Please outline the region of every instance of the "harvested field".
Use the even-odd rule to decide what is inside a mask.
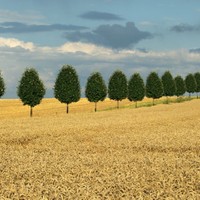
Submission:
[[[48,99],[34,109],[33,118],[28,117],[29,107],[22,107],[20,100],[0,100],[0,150],[1,154],[0,165],[0,199],[32,199],[36,200],[45,199],[115,199],[200,199],[200,100],[194,100],[186,102],[166,105],[157,105],[153,107],[143,107],[136,109],[131,108],[105,111],[94,113],[92,104],[84,100],[71,106],[69,115],[65,114],[65,106],[54,100]],[[115,102],[107,101],[99,104],[100,109],[115,106]],[[129,105],[129,101],[123,101],[121,105]]]

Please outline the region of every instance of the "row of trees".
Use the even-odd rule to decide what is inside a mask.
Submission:
[[[139,73],[134,73],[128,81],[123,72],[118,70],[113,73],[109,80],[108,89],[103,78],[99,72],[93,73],[89,76],[87,82],[85,91],[85,95],[88,100],[95,103],[95,113],[97,110],[97,103],[104,100],[107,96],[111,99],[117,101],[117,108],[119,108],[119,102],[122,100],[127,98],[131,101],[135,101],[135,107],[137,107],[137,102],[142,100],[145,96],[153,99],[153,106],[154,104],[154,100],[159,98],[165,95],[168,103],[168,98],[175,95],[178,97],[183,95],[186,91],[190,94],[196,92],[198,97],[198,92],[200,92],[200,73],[198,72],[193,75],[191,73],[186,76],[185,80],[180,76],[173,78],[170,72],[166,71],[160,78],[156,72],[151,72],[148,76],[145,84]],[[81,94],[79,79],[75,69],[71,66],[67,65],[64,65],[58,74],[55,82],[54,89],[54,95],[61,103],[65,103],[67,105],[66,112],[69,113],[69,105],[70,103],[79,101]],[[45,87],[36,70],[32,68],[25,70],[19,83],[17,90],[17,94],[22,101],[24,105],[30,105],[30,116],[32,116],[32,109],[41,102],[45,94]],[[0,74],[0,98],[5,92],[5,86],[4,81],[2,76]]]

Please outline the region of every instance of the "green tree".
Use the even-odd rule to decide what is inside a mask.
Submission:
[[[123,72],[118,70],[119,71],[115,71],[111,76],[109,80],[108,89],[108,95],[110,99],[118,101],[117,102],[117,108],[119,108],[119,101],[123,100],[123,99],[127,98],[128,91],[127,84],[127,79],[124,73]]]
[[[153,98],[153,106],[154,104],[154,99],[157,99],[163,96],[163,87],[162,82],[157,73],[155,72],[151,72],[148,76],[146,82],[146,96],[149,98]]]
[[[190,73],[190,74],[187,75],[185,79],[186,90],[189,94],[189,98],[190,97],[192,92],[193,93],[196,91],[197,85],[194,75]]]
[[[75,69],[72,66],[68,65],[64,65],[60,71],[56,79],[54,87],[54,94],[55,98],[59,100],[61,103],[65,103],[67,104],[66,113],[70,112],[69,111],[69,104],[73,102],[78,102],[80,99],[81,92],[80,91],[80,85],[79,81],[78,76]]]
[[[198,99],[198,94],[200,91],[200,73],[198,72],[194,74],[194,75],[197,85],[195,92],[197,93],[197,97]]]
[[[185,83],[182,77],[180,76],[176,76],[174,80],[175,80],[176,90],[175,94],[177,97],[181,96],[186,92],[186,88]]]
[[[32,118],[32,112],[34,106],[39,105],[45,94],[45,88],[43,83],[40,79],[37,71],[33,68],[29,68],[28,70],[27,68],[23,74],[18,87],[17,93],[19,97],[23,103],[23,105],[29,105],[30,107],[30,115]]]
[[[128,98],[130,101],[134,101],[135,102],[135,106],[137,109],[137,101],[139,101],[143,100],[143,99],[145,95],[145,87],[144,82],[139,73],[136,73],[132,75],[128,83]]]
[[[4,95],[5,91],[5,85],[4,80],[0,72],[0,97]]]
[[[94,102],[95,104],[95,113],[97,110],[97,103],[98,101],[102,101],[106,98],[107,94],[107,88],[105,83],[100,73],[98,72],[97,72],[90,75],[87,81],[86,87],[85,94],[87,98],[90,102]]]
[[[163,88],[164,96],[166,96],[167,98],[167,104],[168,102],[168,97],[172,96],[175,95],[176,89],[176,87],[175,82],[170,72],[168,71],[166,71],[163,75],[161,79],[162,79]]]

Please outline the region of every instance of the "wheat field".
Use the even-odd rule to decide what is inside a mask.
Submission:
[[[166,199],[170,200],[177,199],[196,200],[200,199],[200,100],[194,100],[180,103],[165,105],[161,104],[151,107],[132,108],[103,110],[116,106],[115,102],[109,100],[99,103],[98,107],[102,112],[93,113],[93,104],[84,99],[77,103],[70,105],[70,113],[66,115],[64,105],[53,99],[45,99],[42,104],[34,108],[33,119],[29,117],[29,108],[25,106],[18,100],[0,100],[0,200],[12,199],[31,200],[86,199],[116,200],[121,199]],[[120,106],[129,106],[133,103],[122,101]]]

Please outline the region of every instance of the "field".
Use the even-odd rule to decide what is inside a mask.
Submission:
[[[94,105],[83,99],[78,103],[70,104],[70,113],[66,115],[64,105],[53,99],[45,99],[41,104],[33,109],[33,118],[29,118],[29,108],[22,105],[19,100],[0,100],[0,199],[25,199],[37,200],[44,199],[103,199],[111,199],[115,200],[122,199],[188,199],[200,200],[200,100],[194,100],[181,103],[176,103],[164,105],[160,104],[153,107],[142,107],[135,109],[134,104],[127,101],[121,102],[121,106],[131,107],[117,110],[112,108],[117,104],[109,99],[97,105],[101,112],[93,113]],[[145,98],[145,102],[150,101]]]

